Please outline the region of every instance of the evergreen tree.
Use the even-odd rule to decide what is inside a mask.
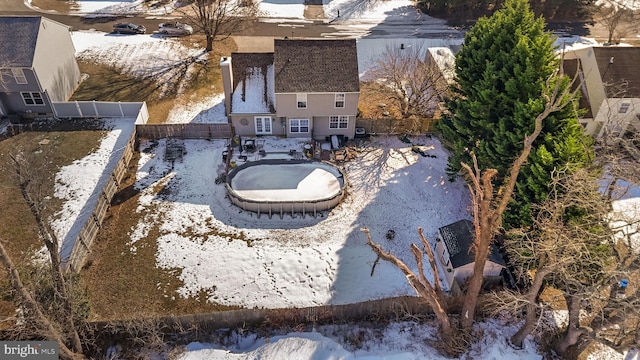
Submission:
[[[464,45],[456,57],[457,84],[453,89],[455,94],[447,104],[449,113],[439,124],[443,139],[451,153],[448,169],[450,175],[455,176],[460,169],[460,162],[471,164],[470,152],[475,153],[480,169],[494,168],[499,171],[494,184],[500,186],[514,157],[522,151],[524,138],[533,131],[535,117],[541,112],[544,106],[543,89],[548,78],[559,65],[559,60],[555,53],[552,35],[544,31],[544,22],[542,18],[536,18],[530,9],[527,0],[507,0],[503,8],[490,17],[481,18],[466,35]],[[579,166],[589,158],[588,141],[577,121],[577,113],[575,103],[545,119],[542,135],[537,139],[527,164],[523,167],[519,177],[514,199],[504,220],[509,227],[528,222],[530,215],[530,204],[539,202],[546,197],[551,170],[564,167],[568,162]],[[565,86],[570,86],[570,81],[566,77],[562,80]]]

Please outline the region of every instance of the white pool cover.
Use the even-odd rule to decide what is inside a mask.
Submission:
[[[333,167],[327,164],[315,162],[309,163],[287,164],[261,164],[248,167],[237,171],[230,184],[238,196],[247,200],[260,202],[277,201],[312,201],[330,198],[338,194],[344,182],[341,173]]]

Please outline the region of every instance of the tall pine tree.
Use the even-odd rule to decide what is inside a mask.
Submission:
[[[471,164],[471,152],[475,153],[480,169],[495,168],[498,172],[495,185],[500,186],[513,159],[522,151],[524,137],[532,132],[536,116],[544,109],[542,94],[547,79],[560,64],[554,48],[552,35],[544,30],[544,19],[535,17],[526,0],[507,0],[503,8],[488,18],[481,18],[466,35],[464,45],[456,56],[457,83],[454,89],[454,96],[447,103],[449,114],[438,124],[444,141],[451,153],[448,169],[450,175],[455,176],[461,168],[460,162]],[[568,162],[579,166],[588,160],[590,142],[578,124],[576,106],[572,104],[561,111],[553,114],[545,120],[542,135],[536,140],[527,164],[522,168],[510,210],[505,213],[505,226],[516,226],[530,221],[530,203],[542,201],[547,195],[551,171],[555,168],[565,167]],[[566,86],[570,86],[568,79],[564,79]]]

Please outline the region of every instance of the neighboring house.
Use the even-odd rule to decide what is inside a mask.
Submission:
[[[2,16],[0,20],[0,72],[2,83],[0,87],[0,116],[15,114],[34,114],[49,115],[53,112],[51,103],[58,101],[67,101],[80,83],[81,77],[80,71],[75,58],[75,49],[72,42],[69,27],[41,16],[26,17],[14,16]]]
[[[474,239],[475,230],[472,222],[468,220],[461,220],[440,228],[438,238],[436,239],[435,254],[442,269],[445,276],[444,280],[450,290],[459,289],[464,283],[473,273],[474,261],[474,257],[473,253],[469,251]],[[501,279],[501,273],[506,265],[505,261],[501,255],[498,248],[495,243],[491,245],[491,251],[484,268],[484,273],[485,281],[492,281],[499,282]]]
[[[439,76],[436,80],[436,87],[440,96],[440,100],[443,101],[449,96],[450,88],[455,82],[455,56],[452,50],[448,47],[431,47],[427,49],[426,59],[428,63],[432,65]]]
[[[435,87],[438,92],[439,101],[437,109],[434,115],[435,120],[441,118],[442,114],[446,109],[445,101],[451,94],[451,87],[455,82],[455,55],[451,48],[447,47],[431,47],[427,49],[426,58],[427,62],[436,73],[437,75]]]
[[[580,108],[587,112],[579,119],[587,133],[600,137],[606,132],[620,135],[629,130],[640,130],[640,47],[591,47],[569,51],[565,53],[564,67],[567,74],[572,77],[577,73],[576,86],[580,86]]]
[[[354,137],[359,95],[359,79],[356,43],[355,39],[343,40],[307,40],[275,39],[273,53],[232,53],[231,57],[221,58],[221,66],[225,97],[226,114],[234,128],[235,133],[242,136],[273,135],[292,137],[309,137],[319,140],[335,135],[350,139]]]

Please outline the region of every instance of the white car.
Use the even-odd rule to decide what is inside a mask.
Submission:
[[[190,35],[193,33],[193,29],[190,25],[178,22],[168,22],[164,23],[161,23],[158,25],[159,33],[167,35]]]

